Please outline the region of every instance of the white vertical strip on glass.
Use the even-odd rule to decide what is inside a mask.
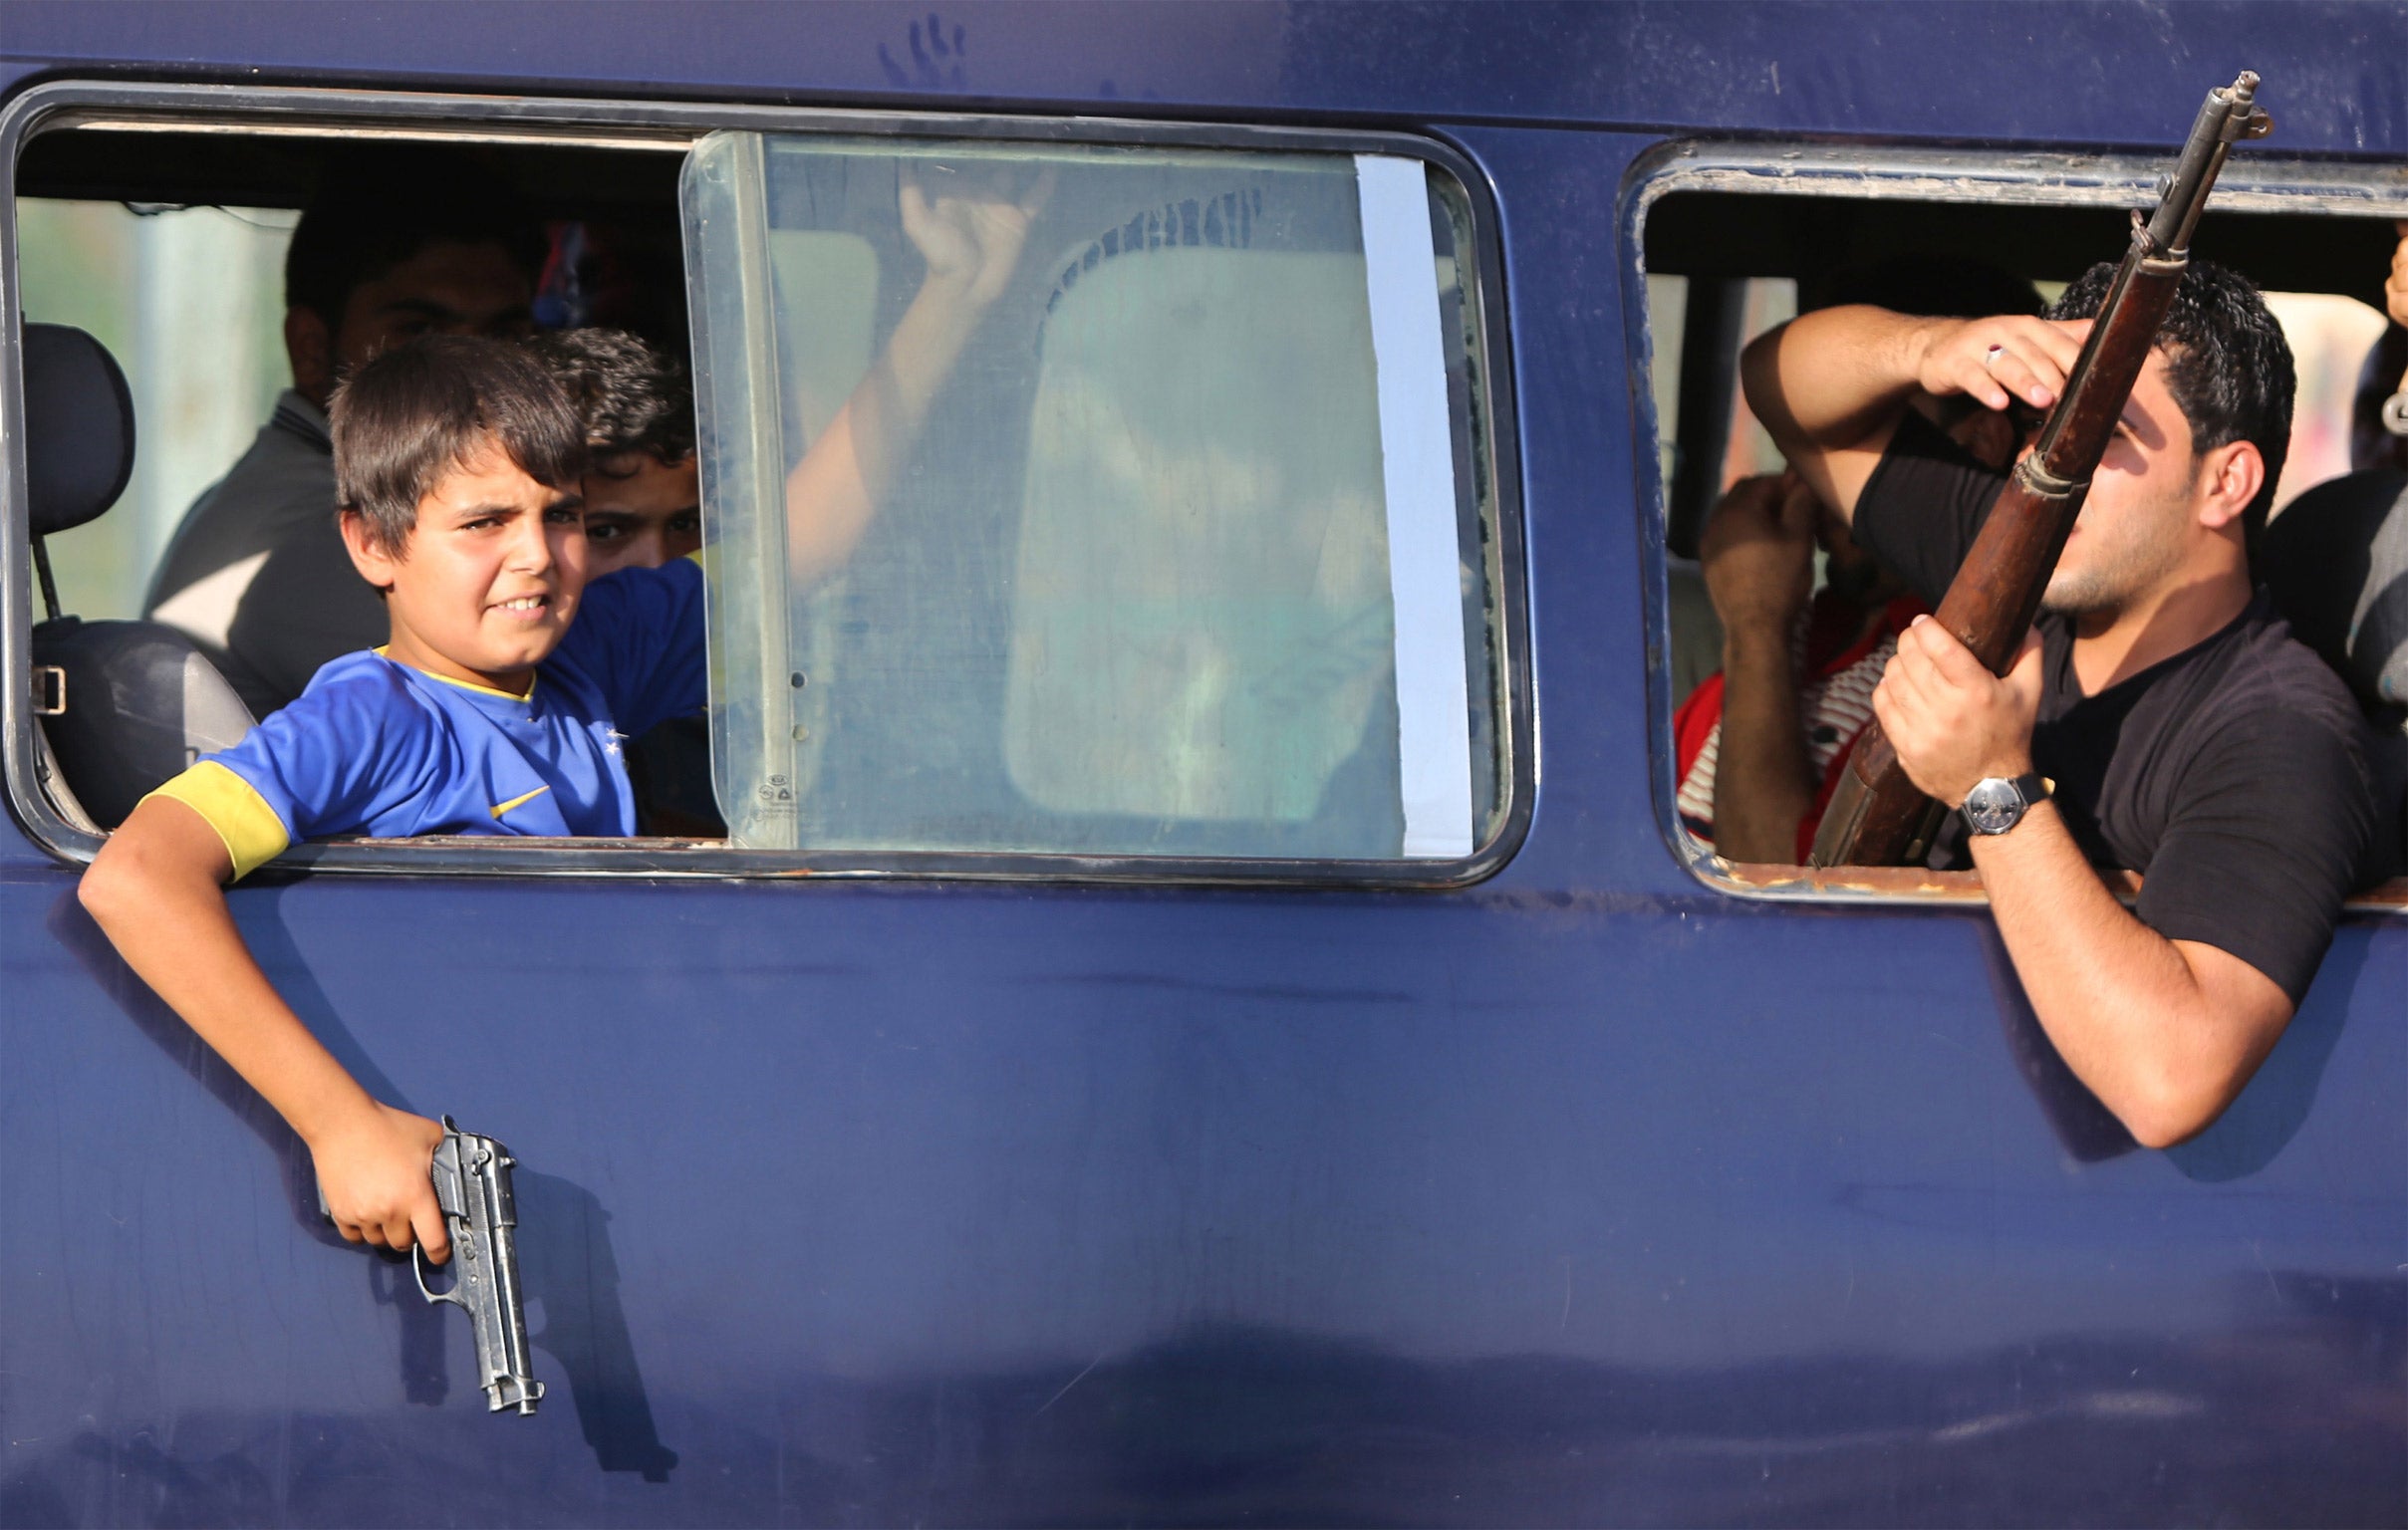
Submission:
[[[1470,746],[1456,490],[1445,360],[1425,169],[1417,159],[1362,153],[1356,161],[1372,337],[1376,363],[1393,611],[1405,856],[1454,860],[1472,851]]]

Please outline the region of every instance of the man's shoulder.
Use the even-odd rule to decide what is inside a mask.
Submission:
[[[186,588],[238,562],[272,552],[297,533],[331,529],[336,495],[331,451],[285,421],[286,404],[280,403],[277,415],[264,425],[241,457],[186,510],[162,560],[149,603],[154,609]]]
[[[234,520],[265,533],[284,533],[299,525],[315,526],[332,517],[335,507],[335,477],[332,456],[299,443],[272,424],[262,429],[252,445],[193,507],[190,515],[201,521]]]
[[[2226,638],[2214,663],[2202,667],[2179,699],[2184,711],[2177,728],[2191,746],[2183,752],[2195,761],[2212,762],[2221,770],[2265,777],[2287,791],[2314,781],[2320,794],[2348,798],[2371,790],[2367,761],[2369,730],[2364,716],[2343,680],[2261,603]]]
[[[2235,715],[2303,724],[2354,736],[2364,717],[2343,679],[2310,647],[2301,641],[2262,598],[2244,621],[2218,684]]]

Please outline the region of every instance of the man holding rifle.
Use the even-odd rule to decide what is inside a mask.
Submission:
[[[2002,679],[1930,618],[1907,630],[1875,695],[1875,713],[1914,785],[1961,815],[1937,855],[1979,869],[2011,959],[2041,1024],[2068,1065],[2144,1146],[2179,1143],[2214,1122],[2271,1050],[2314,976],[2344,896],[2372,868],[2375,814],[2357,708],[2335,675],[2287,631],[2253,585],[2248,557],[2285,456],[2293,391],[2292,360],[2278,326],[2244,278],[2194,258],[2125,404],[2020,655]],[[1812,313],[1756,341],[1743,358],[1746,398],[1808,484],[1928,602],[1938,606],[2007,478],[1963,451],[1906,405],[1915,391],[2045,410],[2057,399],[2116,271],[2103,263],[2065,292],[2048,319],[1924,320],[1859,306]],[[2128,912],[2092,870],[2100,865],[2142,872],[2143,892]]]

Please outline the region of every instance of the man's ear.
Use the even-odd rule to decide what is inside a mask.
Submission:
[[[396,567],[401,561],[371,536],[368,520],[360,511],[347,509],[340,513],[339,525],[350,558],[362,578],[383,593],[390,593],[396,579]]]
[[[288,308],[282,328],[295,389],[323,409],[330,398],[335,384],[334,337],[325,320],[313,310],[299,306]]]
[[[2241,439],[2213,449],[2203,454],[2198,467],[2198,516],[2201,524],[2215,531],[2236,525],[2266,483],[2266,462],[2256,443]]]

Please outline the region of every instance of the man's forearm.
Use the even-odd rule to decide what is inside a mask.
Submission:
[[[1714,824],[1716,852],[1727,860],[1740,862],[1795,863],[1797,828],[1813,805],[1813,782],[1801,719],[1797,686],[1786,634],[1739,629],[1732,631],[1725,645],[1722,733],[1715,773]]]
[[[2187,1138],[2209,1125],[2240,1090],[2278,1036],[2290,1007],[2278,988],[2228,954],[2169,941],[2119,903],[2084,857],[2052,804],[2042,802],[2008,835],[1973,839],[1973,854],[2009,955],[2038,1020],[2066,1064],[2145,1146],[2163,1147]],[[2204,964],[2221,991],[2212,994],[2199,969]]]
[[[2078,357],[2088,322],[2056,323],[2015,315],[1979,320],[1917,319],[1859,306],[1823,310],[1796,319],[1749,344],[1741,363],[1747,401],[1798,472],[1830,508],[1852,522],[1857,498],[1875,470],[1909,398],[1918,391],[1937,397],[1968,395],[1989,409],[2006,409],[2016,397],[2035,407],[2049,407]]]
[[[1748,405],[1794,463],[1799,454],[1855,446],[1895,419],[1917,386],[1922,356],[1933,323],[1865,306],[1845,306],[1808,313],[1760,337],[1748,346],[1742,358],[1742,378]]]

